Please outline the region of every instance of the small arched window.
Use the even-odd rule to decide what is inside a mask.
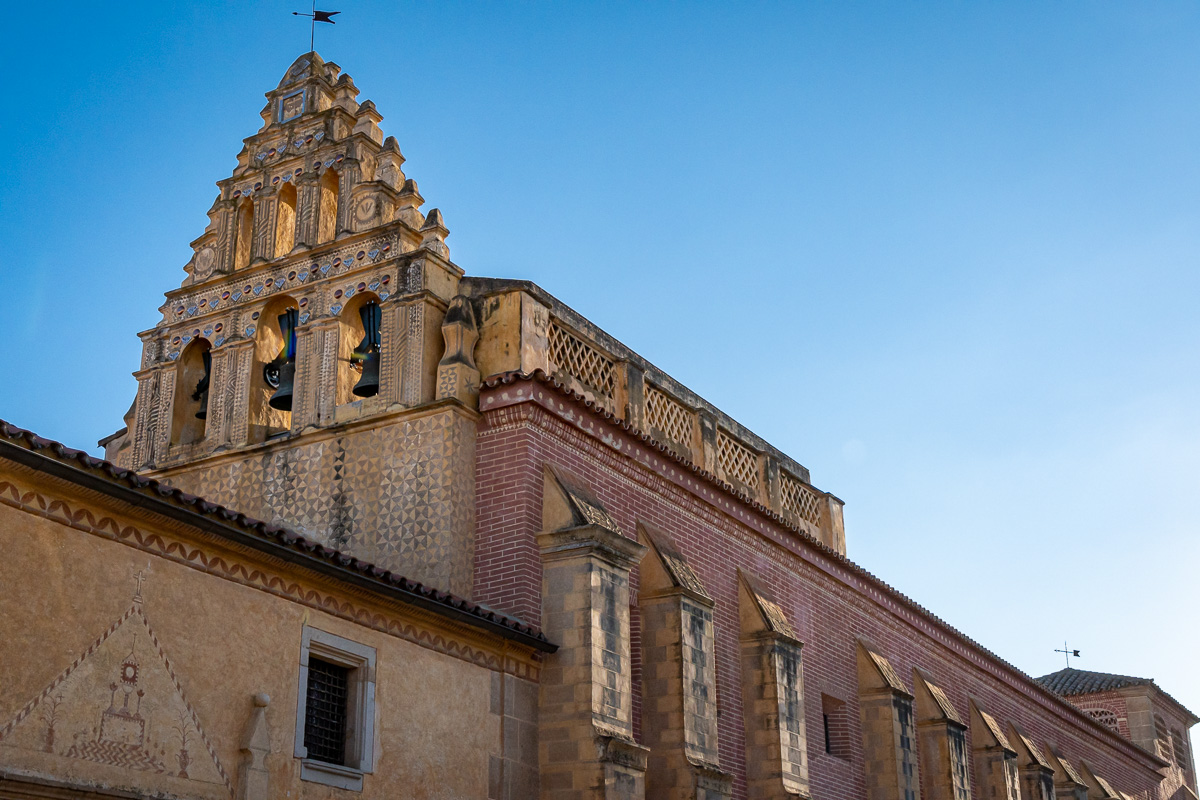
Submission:
[[[254,232],[254,204],[252,198],[246,197],[241,202],[238,208],[235,224],[234,269],[243,269],[249,265],[252,252],[252,244]]]
[[[317,244],[331,241],[336,237],[336,232],[339,197],[339,175],[337,171],[331,168],[327,168],[321,177],[319,187],[318,227]]]
[[[371,292],[361,292],[345,305],[339,316],[337,406],[378,394],[381,351],[381,324],[382,316],[379,298]]]
[[[211,345],[206,339],[198,338],[188,344],[182,352],[177,362],[175,391],[172,418],[171,445],[187,445],[202,441],[205,437],[211,369]]]
[[[287,255],[293,248],[295,244],[297,197],[295,186],[289,181],[278,191],[274,257],[278,258]]]
[[[295,358],[294,323],[299,306],[290,296],[278,296],[268,303],[259,316],[254,334],[255,343],[254,358],[251,366],[248,417],[248,439],[253,444],[289,431],[291,423],[290,403],[286,408],[279,408],[280,383],[294,381]]]

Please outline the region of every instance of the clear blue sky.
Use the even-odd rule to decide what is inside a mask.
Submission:
[[[330,0],[339,24],[318,30],[317,51],[342,65],[383,114],[430,206],[444,210],[454,259],[472,275],[531,278],[812,469],[814,483],[844,498],[851,556],[1030,674],[1057,670],[1063,637],[1084,652],[1079,667],[1150,677],[1199,712],[1200,420],[1200,7],[1193,3],[604,3],[424,3]],[[242,138],[256,131],[264,95],[308,44],[307,24],[289,15],[306,4],[295,2],[22,4],[4,10],[0,57],[9,86],[0,119],[7,160],[0,191],[0,417],[82,448],[117,428],[133,394],[139,330],[153,326],[164,290],[177,286],[220,179],[231,173]]]

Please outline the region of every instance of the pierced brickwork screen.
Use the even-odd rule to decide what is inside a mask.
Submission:
[[[1101,708],[1084,708],[1084,712],[1098,722],[1115,731],[1119,730],[1118,719],[1115,713],[1110,710]]]
[[[734,479],[752,490],[757,488],[759,480],[758,463],[756,454],[723,431],[719,431],[717,438],[718,461],[721,472],[728,479]]]
[[[588,344],[557,324],[551,323],[548,334],[549,359],[555,371],[563,371],[574,377],[590,388],[610,398],[614,396],[616,381],[614,364],[611,358]]]
[[[345,764],[347,709],[350,669],[314,658],[309,658],[304,740],[309,758],[333,764]]]
[[[815,525],[819,524],[820,510],[818,495],[801,482],[786,473],[781,473],[781,496],[782,506],[785,514]]]
[[[693,415],[687,408],[653,385],[647,384],[645,392],[647,421],[650,427],[667,438],[671,444],[685,455],[689,455],[693,436]]]

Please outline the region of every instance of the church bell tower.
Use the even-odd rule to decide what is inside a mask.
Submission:
[[[474,514],[474,450],[478,379],[470,351],[477,335],[473,306],[457,293],[462,270],[450,261],[441,212],[422,213],[423,197],[402,169],[405,160],[395,140],[380,131],[381,116],[371,101],[357,102],[358,90],[349,76],[313,52],[296,59],[267,100],[261,129],[245,140],[232,175],[223,179],[181,286],[168,292],[159,323],[139,335],[144,345],[137,394],[123,433],[105,440],[108,460],[262,519],[283,525],[404,575],[463,595],[470,594]]]

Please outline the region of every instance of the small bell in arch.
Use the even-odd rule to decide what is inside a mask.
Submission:
[[[380,332],[382,315],[380,306],[373,301],[360,307],[360,315],[364,331],[364,337],[351,354],[351,360],[361,371],[361,377],[352,389],[353,394],[359,397],[373,397],[379,392],[379,383],[381,340]]]
[[[279,354],[270,362],[264,365],[264,378],[267,384],[276,390],[268,401],[269,406],[278,410],[288,411],[292,410],[293,389],[295,370],[296,336],[296,327],[298,323],[298,309],[288,309],[277,318],[284,344]]]
[[[205,350],[202,354],[204,373],[195,390],[191,396],[193,400],[198,400],[200,404],[199,410],[195,413],[195,418],[203,420],[207,418],[207,407],[211,373],[211,351]]]

